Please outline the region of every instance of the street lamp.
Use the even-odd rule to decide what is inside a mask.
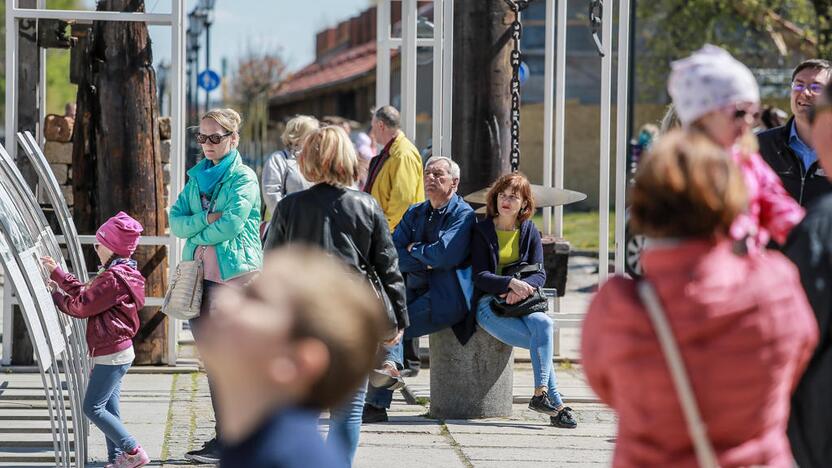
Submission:
[[[211,66],[210,57],[210,30],[213,20],[213,11],[217,0],[199,0],[199,5],[197,9],[202,13],[202,19],[205,30],[206,45],[205,52],[205,60],[206,62],[205,69],[209,71]],[[206,112],[208,112],[210,105],[210,91],[206,90],[205,100]]]

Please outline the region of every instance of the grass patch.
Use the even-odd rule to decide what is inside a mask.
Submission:
[[[572,249],[577,250],[590,250],[597,251],[599,248],[599,223],[600,219],[599,212],[595,211],[589,212],[576,212],[564,213],[563,226],[563,237],[571,243]],[[615,213],[611,211],[609,217],[609,246],[610,250],[614,250]],[[543,218],[542,214],[537,214],[533,219],[539,229],[543,230]]]
[[[173,376],[170,394],[170,400],[166,422],[163,439],[163,443],[161,451],[161,460],[167,460],[169,456],[169,440],[172,433],[173,425],[173,412],[174,396],[179,375],[180,374],[174,374]]]
[[[427,406],[430,400],[426,397],[416,397],[415,400],[416,404],[419,405],[423,406]]]

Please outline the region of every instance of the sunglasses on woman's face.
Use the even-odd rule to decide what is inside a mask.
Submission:
[[[761,111],[753,111],[745,109],[737,109],[733,114],[734,120],[746,120],[748,116],[752,117],[755,122],[761,117]]]
[[[209,135],[198,133],[194,136],[198,144],[204,144],[208,142],[215,145],[220,144],[222,140],[231,135],[234,132],[229,132],[225,134],[213,134]]]

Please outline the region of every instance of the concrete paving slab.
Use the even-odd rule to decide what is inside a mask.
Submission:
[[[547,463],[551,466],[562,466],[567,464],[584,463],[602,463],[611,464],[613,451],[593,449],[535,448],[522,448],[504,447],[494,448],[466,447],[460,447],[464,455],[476,466],[479,461],[491,462],[501,461],[505,467],[511,467],[514,462],[536,462]]]
[[[388,448],[380,446],[376,447],[369,447],[360,446],[353,465],[356,468],[439,468],[466,468],[467,466],[459,457],[454,449],[441,447],[421,448],[401,448],[392,453]]]

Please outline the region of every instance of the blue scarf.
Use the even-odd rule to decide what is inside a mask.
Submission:
[[[219,181],[221,180],[237,157],[238,153],[237,149],[232,149],[229,153],[224,156],[218,163],[214,164],[209,160],[204,161],[203,163],[194,167],[195,170],[188,174],[196,179],[200,192],[201,193],[210,195]]]

